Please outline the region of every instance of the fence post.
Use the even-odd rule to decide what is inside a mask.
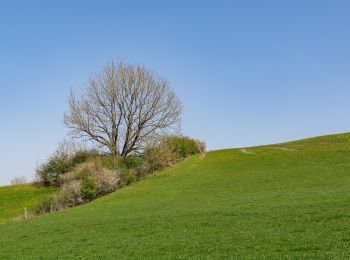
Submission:
[[[27,219],[28,217],[27,207],[25,207],[24,210],[24,219]]]

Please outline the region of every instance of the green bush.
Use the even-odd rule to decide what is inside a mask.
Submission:
[[[55,204],[55,196],[53,195],[48,195],[43,197],[42,197],[40,201],[37,204],[34,209],[34,213],[38,215],[47,213],[51,212],[51,209],[53,209],[53,205]]]
[[[123,166],[120,158],[117,158],[110,155],[97,155],[90,157],[88,161],[89,163],[93,163],[95,165],[100,168],[103,168],[111,170],[116,170]]]
[[[119,188],[130,185],[131,184],[137,181],[137,179],[135,175],[129,170],[122,170],[120,173],[119,179],[118,182],[118,186]]]
[[[71,170],[76,166],[84,162],[89,158],[95,154],[95,152],[83,151],[78,151],[71,155],[66,154],[68,153],[57,151],[48,159],[48,161],[40,166],[37,170],[36,175],[38,180],[45,186],[60,186],[60,177]]]
[[[50,157],[46,163],[40,166],[37,170],[37,175],[38,179],[42,182],[44,186],[58,186],[59,184],[59,177],[70,170],[69,160],[67,155],[56,152],[55,154]]]
[[[77,165],[85,162],[90,158],[94,156],[97,156],[98,154],[97,152],[92,150],[93,151],[80,150],[82,151],[78,151],[73,154],[70,159],[70,165],[73,167]]]
[[[184,136],[167,136],[162,139],[161,143],[164,143],[171,151],[171,152],[175,154],[178,159],[184,158],[203,152],[202,150],[205,150],[205,146],[203,142],[200,142],[194,139]]]
[[[146,148],[143,155],[143,162],[136,168],[137,176],[141,176],[146,175],[152,172],[163,169],[172,165],[180,160],[188,157],[205,151],[205,143],[188,137],[182,136],[166,136],[161,138],[160,142],[156,145]]]
[[[81,196],[84,201],[88,202],[94,200],[97,196],[97,192],[94,188],[87,186],[86,187],[82,187],[81,190]]]
[[[171,166],[173,163],[177,161],[177,159],[176,154],[171,151],[169,146],[165,143],[160,143],[159,146],[151,147],[145,149],[144,154],[144,159],[145,161],[142,166],[138,168],[138,170],[143,169],[145,170],[143,171],[150,171],[148,172],[143,172],[143,175],[152,172]]]
[[[121,162],[122,162],[123,166],[124,166],[128,169],[134,169],[141,165],[143,161],[141,157],[137,156],[128,156],[130,157],[123,158]]]
[[[120,178],[119,171],[107,169],[101,166],[102,164],[100,160],[97,157],[92,160],[87,161],[89,162],[82,163],[73,168],[70,172],[63,174],[60,178],[60,182],[62,185],[66,183],[70,183],[74,181],[79,181],[81,184],[81,196],[84,201],[90,201],[96,198],[112,192],[116,190],[118,185],[118,181]]]

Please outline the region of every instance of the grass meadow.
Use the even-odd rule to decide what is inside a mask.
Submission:
[[[8,186],[0,187],[0,224],[16,220],[23,218],[24,212],[24,208],[27,207],[29,215],[31,214],[35,205],[40,199],[43,196],[53,193],[56,190],[52,188],[41,188],[35,187],[30,184],[23,184],[25,185]]]
[[[148,177],[140,182],[83,206],[52,214],[21,221],[0,225],[0,259],[35,259],[39,258],[62,259],[121,259],[126,258],[149,259],[161,258],[172,259],[205,259],[241,258],[250,259],[311,258],[315,259],[350,258],[350,134],[343,134],[315,138],[282,144],[250,148],[215,151],[192,157],[167,170]],[[11,187],[0,188],[0,221],[6,221],[22,212],[24,197],[33,192],[30,202],[34,202],[43,191],[32,191],[29,186]]]

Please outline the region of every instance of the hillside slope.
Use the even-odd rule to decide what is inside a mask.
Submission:
[[[350,258],[350,133],[309,139],[283,144],[252,148],[215,151],[188,159],[174,167],[101,199],[77,208],[20,222],[0,225],[0,258],[58,258],[62,259],[79,258],[90,259],[141,258],[232,258],[298,258],[302,257],[323,258]]]
[[[52,193],[56,189],[48,188],[44,188],[34,187],[28,183],[24,185],[10,186],[0,187],[0,224],[8,222],[22,217],[24,212],[24,207],[28,207],[28,212],[31,213],[33,207],[40,199],[44,195]]]

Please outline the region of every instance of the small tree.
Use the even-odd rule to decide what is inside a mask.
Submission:
[[[142,152],[146,145],[161,133],[167,132],[175,127],[179,123],[182,109],[181,103],[167,81],[148,69],[142,66],[137,66],[120,63],[117,65],[112,64],[104,68],[101,74],[97,75],[91,79],[87,87],[78,98],[72,91],[69,101],[69,110],[64,117],[64,121],[67,127],[71,129],[71,133],[74,137],[86,139],[95,142],[108,149],[112,155],[124,157]]]

